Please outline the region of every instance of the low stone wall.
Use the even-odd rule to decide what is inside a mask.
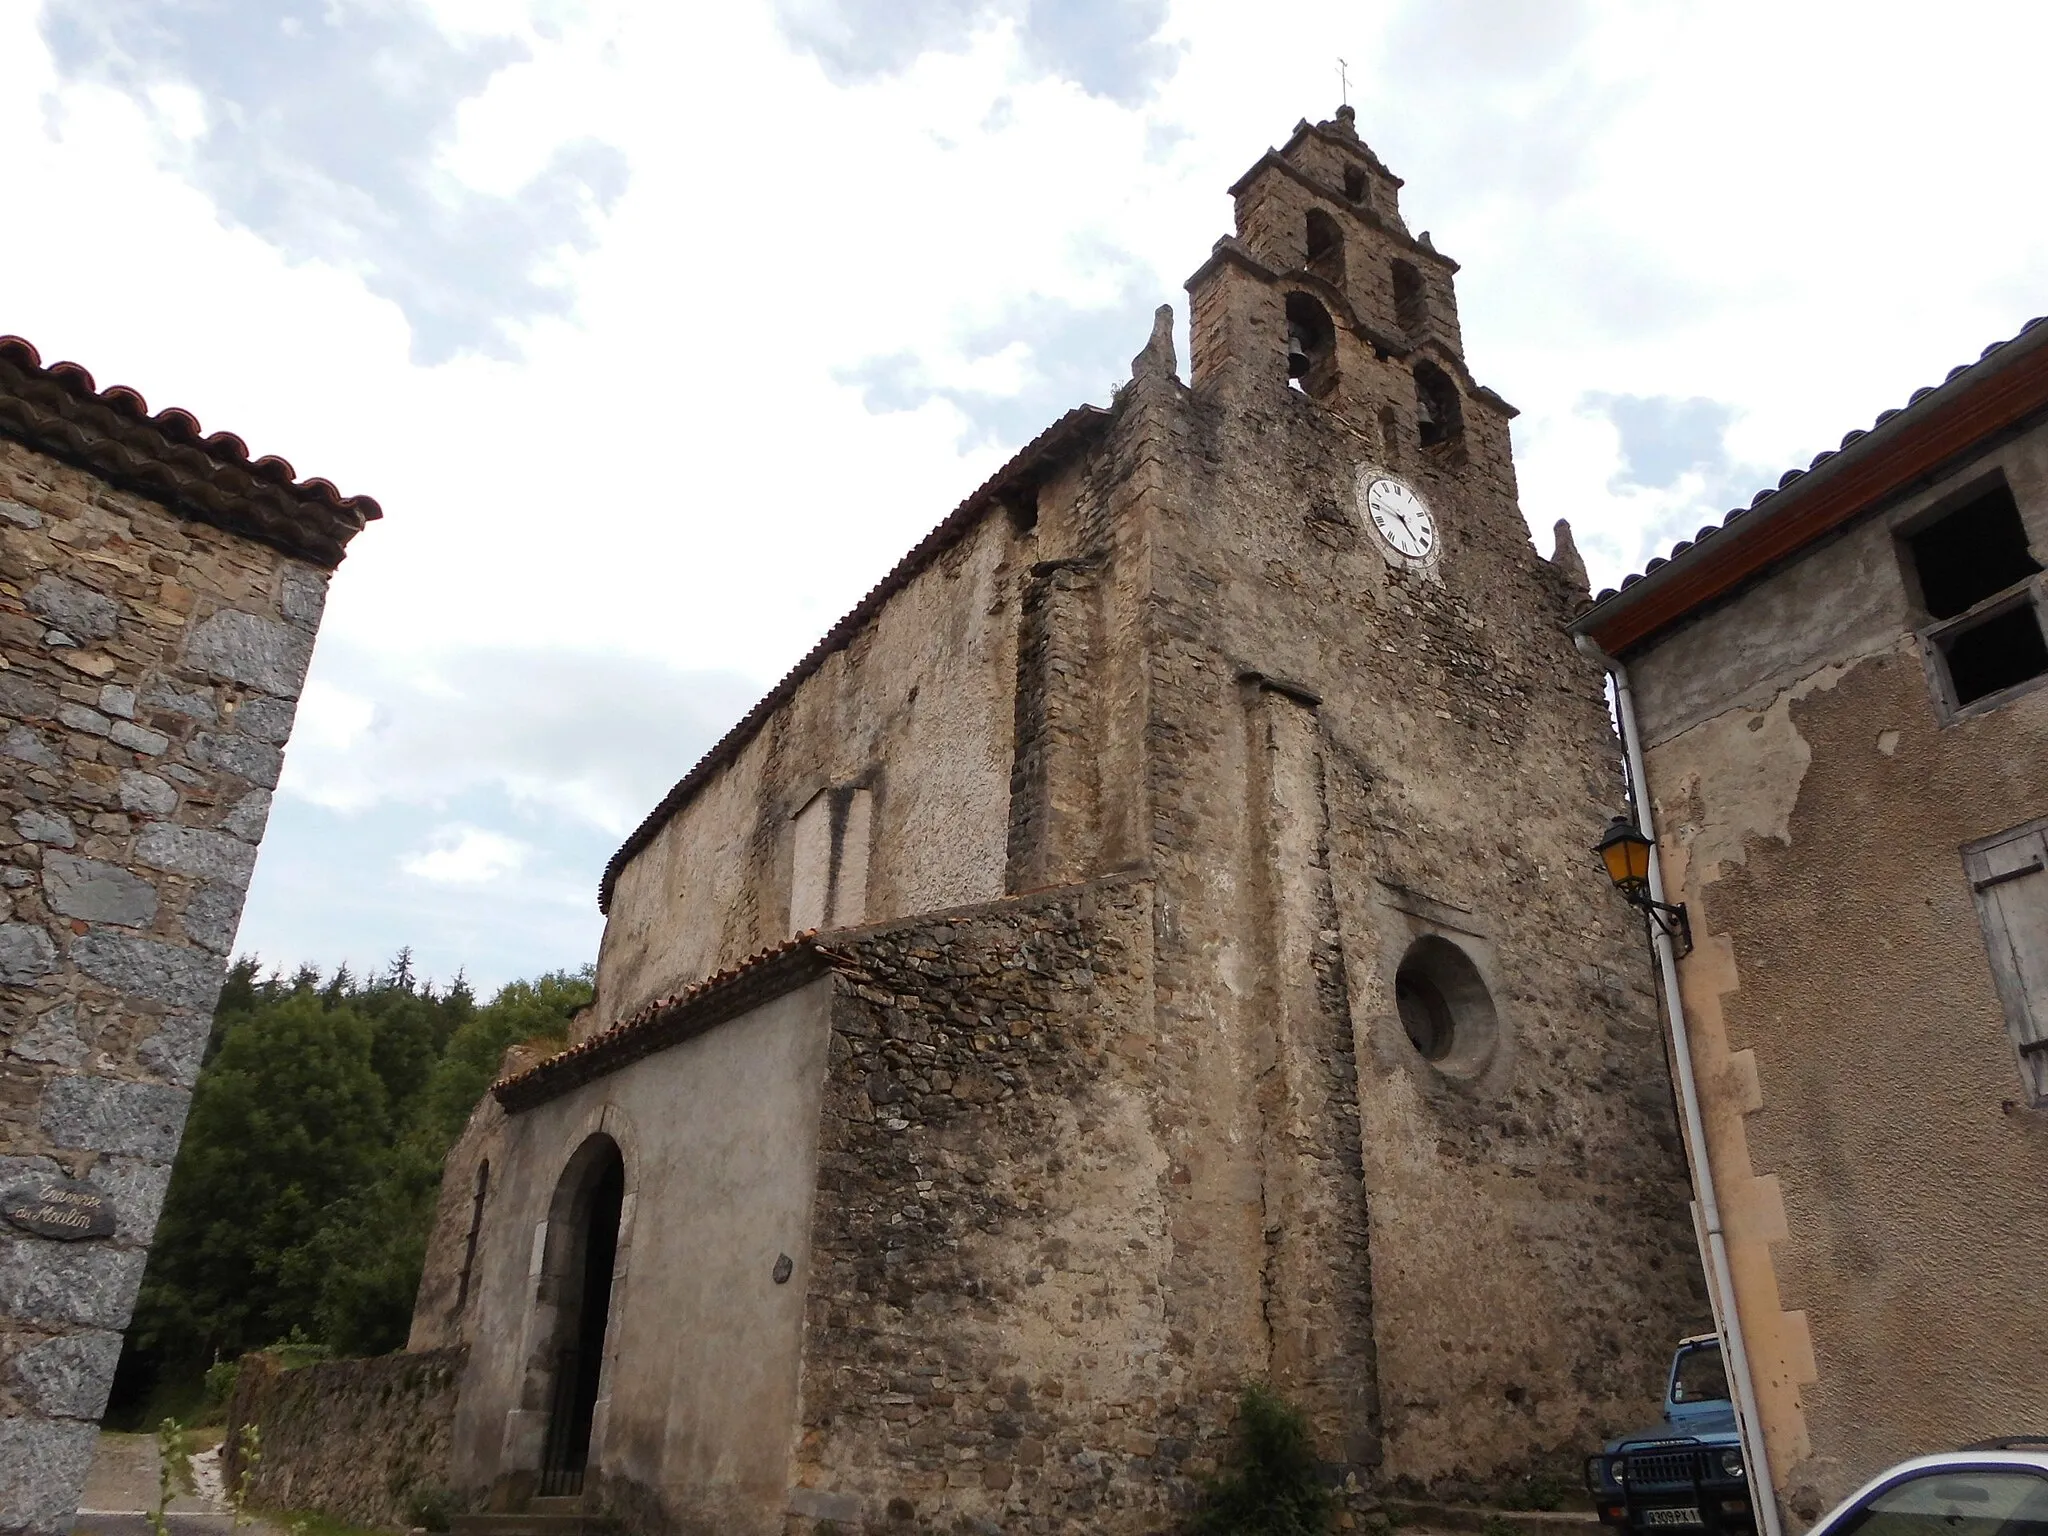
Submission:
[[[232,1488],[243,1471],[236,1453],[244,1424],[257,1424],[262,1449],[250,1490],[250,1502],[262,1508],[315,1511],[357,1524],[401,1528],[420,1524],[420,1504],[447,1498],[451,1425],[467,1350],[455,1348],[283,1368],[269,1355],[246,1356],[230,1405],[225,1457],[227,1482]]]

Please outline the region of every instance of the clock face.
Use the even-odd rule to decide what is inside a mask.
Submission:
[[[1436,530],[1430,514],[1417,494],[1403,482],[1389,477],[1372,479],[1367,487],[1364,499],[1366,512],[1376,530],[1389,547],[1407,559],[1419,561],[1427,558],[1436,548]]]

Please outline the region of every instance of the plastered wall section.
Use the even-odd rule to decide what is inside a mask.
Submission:
[[[860,784],[870,791],[865,898],[841,891],[838,909],[875,921],[999,896],[1005,889],[1019,598],[1036,543],[999,507],[888,602],[851,644],[830,656],[729,764],[710,778],[620,875],[600,951],[597,1006],[587,1023],[591,1033],[661,996],[789,936],[797,816],[822,788]]]
[[[1697,947],[1680,971],[1734,1277],[1780,1491],[1796,1529],[1894,1460],[2048,1422],[2048,1395],[2029,1363],[2048,1318],[2048,1115],[2026,1106],[1960,848],[2048,812],[2048,693],[2031,692],[1991,712],[1940,725],[1894,538],[1897,526],[1998,468],[2016,495],[2037,558],[2048,554],[2048,436],[2038,426],[1889,505],[1630,660],[1668,882],[1690,908]]]
[[[463,1328],[492,1347],[473,1348],[453,1435],[452,1477],[463,1498],[475,1504],[539,1465],[554,1379],[549,1276],[561,1270],[558,1190],[574,1153],[593,1135],[609,1135],[622,1150],[626,1190],[586,1491],[597,1507],[646,1528],[741,1533],[780,1531],[791,1451],[831,985],[826,979],[793,991],[706,1033],[517,1115],[481,1117],[469,1147],[492,1150],[495,1197],[481,1229],[474,1298]],[[461,1188],[468,1173],[451,1156],[447,1184]],[[777,1259],[790,1257],[793,1277],[776,1282]]]
[[[1277,1198],[1315,1217],[1313,1241],[1274,1241],[1261,1283],[1280,1305],[1240,1321],[1315,1415],[1325,1443],[1395,1483],[1476,1492],[1572,1465],[1589,1443],[1652,1419],[1672,1340],[1706,1318],[1644,945],[1587,856],[1620,792],[1616,743],[1603,715],[1599,675],[1561,633],[1574,593],[1534,550],[1516,505],[1505,417],[1468,395],[1462,444],[1430,452],[1416,439],[1412,366],[1353,347],[1331,405],[1285,387],[1280,285],[1218,265],[1194,285],[1197,387],[1159,409],[1169,475],[1158,519],[1150,691],[1161,1033],[1188,1051],[1199,1087],[1175,1112],[1168,1153],[1186,1164],[1204,1221],[1243,1232]],[[1393,976],[1410,943],[1430,933],[1458,946],[1484,974],[1499,1010],[1499,1041],[1478,1069],[1460,1076],[1423,1061],[1396,1017]],[[1355,475],[1367,463],[1402,473],[1436,512],[1442,549],[1430,572],[1392,570],[1359,521]],[[1173,1307],[1204,1307],[1211,1253],[1197,1250],[1169,1290]],[[1261,1103],[1274,1064],[1293,1074],[1288,1092]],[[1399,428],[1390,453],[1378,430],[1385,409]],[[1365,1211],[1364,1233],[1346,1230],[1346,1209]]]
[[[0,1530],[68,1529],[161,1202],[323,607],[327,572],[194,521],[7,440],[0,440],[0,1037],[0,1189],[59,1174],[89,1181],[111,1197],[119,1222],[111,1239],[63,1244],[0,1228]]]

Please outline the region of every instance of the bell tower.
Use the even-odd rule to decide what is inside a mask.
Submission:
[[[1194,386],[1241,390],[1293,387],[1339,415],[1371,445],[1376,461],[1403,472],[1467,462],[1478,435],[1483,456],[1507,459],[1506,423],[1515,413],[1500,397],[1474,382],[1465,366],[1454,285],[1458,263],[1435,249],[1427,233],[1411,234],[1399,209],[1400,180],[1356,134],[1354,109],[1343,105],[1329,122],[1299,123],[1283,149],[1268,151],[1233,187],[1236,232],[1218,241],[1209,260],[1190,281]]]
[[[1524,1477],[1568,1474],[1574,1450],[1645,1411],[1661,1368],[1640,1340],[1673,1336],[1706,1316],[1645,954],[1588,862],[1619,768],[1598,670],[1572,648],[1563,626],[1588,594],[1567,538],[1549,560],[1535,549],[1517,502],[1508,402],[1473,378],[1465,360],[1452,261],[1403,218],[1401,185],[1341,109],[1263,154],[1231,189],[1235,224],[1191,278],[1191,385],[1170,384],[1149,351],[1120,403],[1155,511],[1143,524],[1152,640],[1144,686],[1149,804],[1163,1038],[1203,1042],[1187,1069],[1202,1119],[1181,1150],[1189,1225],[1209,1234],[1162,1283],[1195,1358],[1262,1377],[1306,1410],[1325,1453],[1384,1486],[1502,1488]],[[1257,1298],[1238,1318],[1197,1298]]]

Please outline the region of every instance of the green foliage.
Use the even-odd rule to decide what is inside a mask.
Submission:
[[[250,1508],[249,1500],[255,1476],[262,1457],[260,1430],[254,1422],[242,1426],[235,1450],[239,1473],[232,1488],[226,1490],[232,1511],[231,1531],[255,1524],[255,1517]]]
[[[206,1425],[223,1424],[239,1373],[239,1359],[219,1360],[205,1372],[197,1422]]]
[[[1504,1509],[1555,1512],[1571,1504],[1583,1505],[1585,1501],[1578,1484],[1571,1480],[1549,1473],[1537,1473],[1503,1492],[1498,1502]]]
[[[174,1497],[180,1494],[191,1495],[196,1492],[191,1461],[195,1449],[189,1431],[174,1418],[165,1418],[159,1426],[156,1435],[158,1454],[159,1485],[156,1505],[146,1517],[154,1536],[168,1536],[167,1510]]]
[[[422,1528],[429,1532],[447,1532],[450,1528],[455,1507],[454,1497],[446,1490],[437,1488],[417,1492],[411,1496],[408,1508],[409,1517],[413,1526]]]
[[[1263,1384],[1250,1382],[1242,1393],[1236,1443],[1225,1471],[1211,1486],[1191,1528],[1199,1536],[1311,1536],[1328,1530],[1336,1502],[1334,1493],[1322,1478],[1304,1415]]]
[[[314,968],[264,977],[255,958],[237,959],[226,978],[128,1342],[164,1372],[195,1381],[208,1359],[232,1359],[273,1342],[347,1355],[378,1354],[403,1345],[433,1215],[442,1160],[513,1043],[564,1038],[569,1018],[594,995],[590,968],[512,983],[481,1007],[462,977],[442,991],[417,980],[409,951],[402,951],[385,972],[361,982],[343,965],[324,981]]]

